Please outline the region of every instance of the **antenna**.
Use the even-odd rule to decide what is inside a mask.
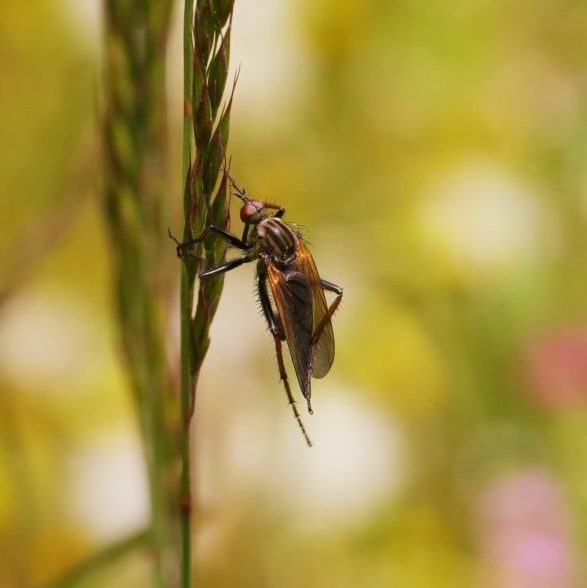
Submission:
[[[247,195],[245,189],[241,187],[228,171],[226,167],[223,167],[222,170],[225,175],[229,180],[238,197],[245,203],[251,200]]]

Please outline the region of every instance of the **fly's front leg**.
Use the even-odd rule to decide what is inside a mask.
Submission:
[[[246,252],[250,252],[251,246],[247,243],[248,226],[246,223],[243,233],[243,238],[240,239],[224,229],[211,224],[197,237],[188,241],[181,243],[173,236],[170,230],[168,230],[169,237],[176,243],[176,248],[177,254],[180,259],[184,259],[184,250],[193,245],[201,243],[210,233],[218,234],[228,245]],[[243,257],[237,258],[229,261],[217,267],[208,269],[200,273],[200,277],[208,277],[227,272],[245,263],[252,261],[257,256],[245,254]]]
[[[251,253],[251,247],[247,240],[248,230],[248,224],[245,224],[242,238],[240,239],[224,229],[213,225],[209,225],[206,230],[208,233],[213,232],[219,236],[230,246],[246,252],[242,257],[230,260],[217,267],[207,269],[199,274],[200,278],[205,277],[209,277],[224,273],[251,261],[257,257]],[[206,238],[201,236],[200,239]]]
[[[342,299],[343,293],[343,289],[339,286],[326,280],[321,279],[321,284],[323,289],[334,293],[337,296],[330,306],[317,327],[312,337],[311,345],[316,345],[320,338],[324,329],[331,319],[338,307]]]
[[[182,260],[184,255],[184,250],[193,245],[201,243],[210,233],[214,233],[218,235],[232,247],[245,251],[251,248],[250,247],[246,240],[247,232],[247,225],[245,225],[245,231],[243,234],[243,239],[240,239],[224,229],[213,225],[208,225],[198,237],[181,243],[171,232],[168,228],[168,236],[175,242],[177,254]]]
[[[274,218],[282,218],[287,210],[285,208],[279,205],[264,202],[263,205],[264,203],[265,208],[270,209],[275,209],[276,211],[273,215]]]

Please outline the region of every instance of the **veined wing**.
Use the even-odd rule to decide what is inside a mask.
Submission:
[[[296,374],[302,393],[309,403],[311,395],[311,385],[310,381],[311,371],[313,324],[312,299],[313,294],[310,279],[305,273],[295,270],[281,271],[269,262],[265,262],[265,268],[275,304],[286,339]]]
[[[318,271],[310,251],[300,238],[298,245],[298,268],[309,280],[311,287],[312,311],[312,337],[320,327],[322,330],[318,339],[314,346],[311,368],[312,377],[321,378],[328,373],[333,363],[335,352],[335,343],[332,325],[329,319],[324,323],[325,318],[328,312],[328,307]]]

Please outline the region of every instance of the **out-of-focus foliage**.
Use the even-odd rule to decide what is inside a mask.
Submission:
[[[255,310],[250,266],[229,273],[200,387],[195,434],[199,504],[196,573],[203,587],[382,587],[577,588],[586,582],[582,563],[587,545],[587,174],[586,5],[578,1],[524,0],[518,2],[414,1],[284,2],[237,2],[231,53],[241,70],[233,107],[231,139],[232,171],[249,192],[285,205],[287,218],[304,225],[322,276],[343,286],[346,294],[334,322],[338,354],[328,379],[314,382],[315,416],[304,418],[316,446],[308,452],[291,418],[277,380],[270,341]],[[97,57],[83,41],[99,23],[67,16],[72,3],[3,3],[0,9],[0,150],[2,268],[13,268],[21,253],[31,269],[0,307],[0,586],[40,586],[109,543],[145,525],[148,502],[133,412],[117,353],[109,295],[108,251],[103,240],[94,189],[99,181],[95,119],[99,94]],[[90,578],[87,586],[147,585],[148,561],[140,552]],[[179,158],[171,160],[167,208],[172,227],[179,227]],[[61,240],[34,251],[35,238],[44,218],[61,218]],[[170,77],[170,106],[180,110],[180,91]],[[170,333],[170,357],[174,361],[178,333]]]

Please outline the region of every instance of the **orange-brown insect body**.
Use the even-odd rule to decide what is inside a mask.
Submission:
[[[243,251],[243,256],[228,261],[218,267],[208,269],[200,274],[202,278],[223,273],[245,263],[257,260],[257,287],[261,306],[269,328],[274,338],[280,375],[294,413],[307,442],[311,443],[295,406],[289,385],[281,350],[281,341],[286,340],[301,391],[311,414],[311,378],[323,378],[329,371],[333,363],[335,348],[331,319],[342,298],[342,288],[332,283],[321,279],[312,256],[296,226],[281,220],[286,210],[276,205],[249,198],[243,189],[227,174],[238,196],[243,202],[239,215],[244,225],[241,239],[221,228],[210,225],[195,242],[200,242],[210,231],[219,235],[230,245]],[[337,295],[334,301],[329,307],[325,297],[325,289]]]

